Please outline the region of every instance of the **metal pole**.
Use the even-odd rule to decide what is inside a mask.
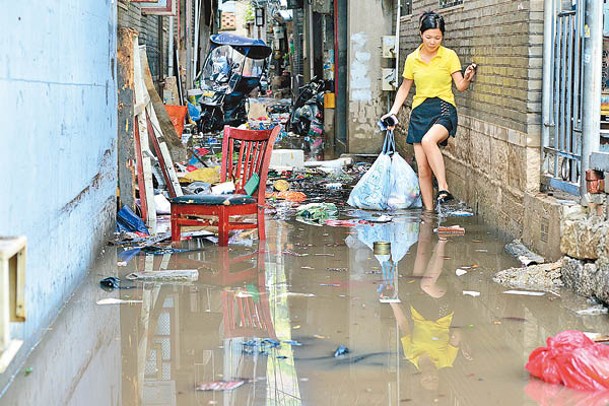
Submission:
[[[311,3],[307,1],[306,8],[307,6],[307,22],[308,26],[306,31],[308,32],[308,45],[307,49],[309,65],[309,76],[310,74],[309,81],[315,76],[314,69],[314,45],[313,40],[314,42],[313,21],[313,11]],[[600,95],[599,98],[600,101]]]
[[[549,146],[550,136],[550,128],[554,125],[552,117],[552,112],[551,108],[553,101],[552,102],[553,91],[552,87],[553,65],[554,29],[554,18],[556,13],[555,8],[555,0],[544,0],[544,31],[543,54],[543,69],[542,92],[542,126],[541,130],[542,160],[542,177],[548,169],[543,149]]]
[[[174,60],[175,56],[174,51],[174,17],[169,15],[169,23],[168,46],[168,50],[167,54],[168,64],[167,63],[168,71],[168,76],[174,76]]]
[[[582,146],[580,181],[581,187],[579,193],[583,196],[586,192],[585,172],[589,169],[590,153],[599,151],[600,143],[600,112],[601,90],[602,50],[603,0],[587,0],[586,5],[586,23],[587,29],[584,30],[584,73],[585,77],[583,90],[584,94],[584,100]]]

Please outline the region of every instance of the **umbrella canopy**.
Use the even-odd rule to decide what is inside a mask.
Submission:
[[[218,33],[220,34],[215,34],[210,37],[211,47],[212,49],[220,46],[227,45],[232,47],[240,53],[252,59],[265,59],[272,53],[272,49],[262,40],[249,38],[227,33]]]

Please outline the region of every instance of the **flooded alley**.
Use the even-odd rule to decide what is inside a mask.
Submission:
[[[539,296],[514,295],[491,279],[496,271],[520,265],[503,251],[506,241],[472,217],[441,217],[421,214],[418,210],[404,211],[385,224],[365,221],[361,211],[341,207],[343,221],[321,226],[267,216],[267,244],[245,239],[224,248],[198,238],[182,242],[183,251],[141,251],[125,261],[123,247],[109,246],[83,286],[75,294],[2,399],[1,405],[430,405],[434,404],[461,405],[609,404],[609,398],[552,385],[530,378],[524,366],[532,349],[544,344],[547,337],[565,329],[605,332],[609,329],[606,317],[577,315],[589,304],[567,291],[544,292]],[[136,271],[167,270],[198,270],[199,278],[193,282],[130,282],[125,276]],[[373,253],[373,242],[382,240],[391,242],[391,260]],[[110,275],[120,276],[123,289],[103,290],[98,281]],[[465,235],[437,234],[438,221],[447,226],[458,224],[466,230]],[[109,298],[126,300],[124,304],[105,304]]]

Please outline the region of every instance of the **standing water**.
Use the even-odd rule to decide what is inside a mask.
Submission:
[[[609,331],[605,316],[580,316],[575,312],[587,304],[564,289],[535,296],[506,294],[509,289],[492,282],[493,273],[520,264],[504,252],[505,241],[474,217],[441,217],[412,212],[381,219],[353,209],[345,220],[319,225],[312,221],[267,219],[267,243],[242,239],[223,249],[201,238],[182,243],[187,252],[139,252],[123,266],[116,265],[124,259],[122,248],[110,247],[23,368],[29,372],[20,374],[0,401],[1,405],[392,405],[464,405],[609,404],[597,395],[549,385],[529,377],[524,368],[531,350],[544,344],[547,337],[567,329],[601,332]],[[135,270],[199,270],[198,281],[130,282],[134,289],[102,290],[98,284],[101,278],[117,274],[126,285],[125,276]],[[437,233],[438,226],[460,225],[466,232]],[[374,242],[390,242],[390,252],[373,252]],[[123,304],[101,305],[96,302],[110,297],[129,301]]]

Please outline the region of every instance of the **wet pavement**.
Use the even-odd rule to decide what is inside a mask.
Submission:
[[[122,248],[110,246],[28,361],[0,403],[5,405],[496,405],[609,404],[609,398],[545,384],[530,378],[524,367],[530,352],[549,336],[566,329],[609,332],[606,316],[582,316],[575,313],[588,305],[565,290],[533,296],[505,294],[508,289],[491,281],[496,271],[520,265],[503,251],[506,241],[474,217],[442,217],[442,226],[461,225],[467,233],[437,237],[438,216],[424,216],[418,211],[405,211],[387,223],[360,222],[363,212],[341,208],[341,219],[355,219],[353,227],[305,224],[281,213],[268,214],[266,244],[251,243],[220,248],[202,238],[183,242],[187,252],[136,255],[124,266],[117,266]],[[127,273],[149,270],[199,270],[197,282],[130,282],[134,289],[103,290],[98,281],[107,276],[119,276],[124,283]],[[393,262],[374,257],[372,244],[379,240],[391,241]],[[125,299],[127,304],[101,305],[96,302],[110,298]]]

